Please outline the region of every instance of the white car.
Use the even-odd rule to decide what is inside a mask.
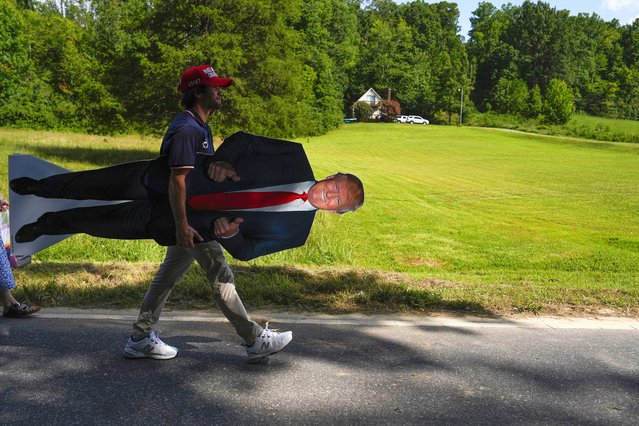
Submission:
[[[429,124],[429,122],[428,120],[421,117],[422,116],[411,115],[407,117],[407,122],[411,124]]]
[[[404,115],[399,115],[395,117],[395,122],[404,123],[406,123],[408,119],[408,117]]]

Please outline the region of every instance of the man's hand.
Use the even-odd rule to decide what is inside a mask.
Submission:
[[[176,239],[178,247],[187,247],[192,248],[195,246],[195,242],[200,242],[204,240],[197,231],[193,228],[187,224],[182,227],[179,227],[176,233]]]
[[[240,224],[243,222],[243,218],[235,218],[231,223],[227,217],[220,217],[215,220],[214,225],[213,233],[216,238],[228,238],[232,237],[238,233]]]
[[[4,212],[9,206],[9,204],[5,198],[1,195],[0,196],[0,212]]]
[[[212,180],[219,183],[224,182],[227,178],[232,180],[236,182],[240,180],[240,178],[237,174],[233,166],[225,162],[212,162],[208,167],[208,177]]]

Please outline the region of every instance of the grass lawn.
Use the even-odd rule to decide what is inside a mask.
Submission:
[[[603,141],[639,143],[639,121],[599,117],[582,114],[574,114],[566,125],[546,124],[538,120],[522,118],[518,116],[490,113],[472,115],[467,125],[473,126],[520,130],[524,132]]]
[[[301,139],[318,179],[339,170],[353,172],[364,180],[367,201],[359,212],[338,216],[320,212],[308,243],[303,247],[244,263],[232,261],[240,293],[250,310],[259,307],[338,312],[461,310],[489,314],[506,314],[519,312],[638,315],[639,307],[639,144],[595,142],[517,133],[494,129],[396,124],[350,124],[321,137]],[[44,305],[137,307],[164,251],[149,241],[117,241],[75,236],[34,256],[33,265],[15,272],[20,286],[16,292]],[[57,133],[0,129],[0,186],[7,196],[6,156],[12,152],[30,153],[76,171],[155,155],[160,140],[130,137],[112,138]],[[211,293],[194,267],[171,297],[171,306],[178,308],[211,306]]]
[[[593,128],[597,128],[612,129],[625,132],[629,134],[639,135],[639,121],[618,119],[601,117],[591,116],[583,114],[574,114],[569,123],[570,124],[581,126],[587,126]]]

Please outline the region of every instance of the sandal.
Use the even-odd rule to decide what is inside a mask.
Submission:
[[[35,313],[41,310],[41,306],[33,306],[27,303],[16,302],[16,303],[12,305],[9,309],[3,312],[3,317],[18,318],[25,317]]]

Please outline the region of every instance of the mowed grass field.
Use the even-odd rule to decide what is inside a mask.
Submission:
[[[286,309],[332,312],[429,312],[446,310],[499,315],[515,313],[633,315],[639,314],[639,145],[578,140],[518,133],[493,129],[363,123],[347,125],[324,136],[297,140],[303,143],[318,179],[339,170],[356,173],[366,186],[366,202],[360,211],[339,216],[320,212],[306,246],[249,262],[232,262],[241,296],[250,308]],[[115,241],[75,236],[34,256],[33,264],[16,272],[20,294],[45,305],[137,307],[164,251],[151,241]],[[76,171],[156,155],[159,139],[130,137],[108,138],[93,136],[0,129],[1,187],[7,195],[7,153],[30,153]],[[211,294],[197,268],[193,268],[171,297],[172,308],[211,307]]]
[[[582,126],[594,129],[602,129],[610,131],[614,131],[625,134],[632,135],[639,135],[639,121],[628,120],[591,116],[583,114],[575,114],[568,123],[577,126]]]
[[[560,136],[593,140],[617,142],[639,143],[639,121],[600,117],[577,113],[573,115],[569,122],[563,125],[548,124],[535,119],[523,119],[522,117],[492,113],[471,115],[469,126],[473,126],[519,130],[530,133]]]

